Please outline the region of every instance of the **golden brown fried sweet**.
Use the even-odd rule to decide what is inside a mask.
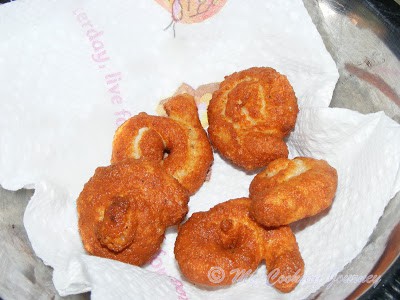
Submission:
[[[251,216],[258,222],[266,226],[276,226],[285,225],[307,217],[315,215],[329,207],[332,203],[337,187],[337,173],[335,169],[329,165],[326,161],[303,157],[298,157],[292,160],[284,158],[278,159],[269,164],[265,170],[255,176],[250,186],[250,198],[253,200],[250,212]]]
[[[271,68],[258,68],[254,67],[225,77],[218,90],[214,93],[208,109],[209,126],[208,131],[210,139],[214,147],[225,157],[237,165],[247,170],[253,170],[265,166],[276,158],[287,157],[288,153],[287,147],[283,139],[294,127],[298,112],[297,99],[288,79]]]
[[[165,229],[169,226],[178,224],[186,214],[188,210],[188,195],[186,190],[171,176],[164,171],[156,164],[147,161],[128,159],[109,166],[97,168],[94,175],[85,185],[77,201],[77,206],[79,221],[79,230],[85,248],[90,254],[113,259],[136,265],[143,265],[158,251],[163,240]]]
[[[150,160],[162,165],[165,170],[174,177],[188,190],[190,194],[194,194],[201,186],[205,180],[209,169],[213,161],[213,155],[211,146],[206,133],[200,123],[195,102],[192,96],[185,94],[172,97],[163,104],[168,117],[152,116],[142,113],[131,118],[121,125],[116,131],[113,142],[112,163],[114,163],[129,157],[138,159],[142,158]]]
[[[284,292],[288,292],[294,289],[304,272],[304,264],[294,235],[288,225],[272,229],[265,229],[255,222],[249,217],[249,211],[251,200],[247,198],[239,198],[219,204],[205,212],[194,213],[179,229],[174,251],[180,269],[186,278],[193,283],[208,286],[223,286],[232,284],[244,274],[249,275],[255,270],[262,260],[265,260],[268,271],[273,272],[275,276],[269,277],[271,283],[278,289]],[[283,276],[288,280],[282,280]]]

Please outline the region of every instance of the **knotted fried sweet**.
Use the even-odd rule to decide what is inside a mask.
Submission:
[[[265,170],[255,176],[250,185],[250,198],[253,200],[250,212],[252,217],[258,222],[266,226],[276,226],[285,225],[307,217],[315,215],[329,207],[332,203],[336,191],[338,178],[336,169],[330,166],[326,161],[303,157],[298,157],[292,160],[284,158],[278,159],[269,164]]]
[[[225,77],[218,90],[214,93],[208,109],[209,126],[208,131],[212,144],[220,153],[234,164],[247,170],[254,170],[267,165],[271,161],[281,157],[287,157],[288,149],[283,139],[294,127],[298,112],[297,100],[294,92],[287,78],[271,68],[260,68],[254,67]]]
[[[159,250],[167,227],[178,224],[186,214],[188,210],[187,204],[189,199],[187,192],[174,178],[161,169],[158,165],[151,162],[140,160],[128,159],[109,166],[97,168],[94,175],[85,185],[77,201],[77,206],[79,221],[79,230],[85,248],[90,254],[113,259],[136,265],[142,265],[150,260],[153,255]]]
[[[128,157],[139,159],[144,158],[159,163],[166,171],[174,177],[188,190],[190,194],[194,194],[201,186],[205,180],[209,169],[213,161],[213,155],[211,146],[206,133],[201,125],[198,115],[196,105],[193,97],[187,94],[183,94],[172,97],[163,104],[168,117],[152,116],[145,113],[141,113],[129,119],[118,128],[115,134],[113,142],[112,164]]]
[[[249,217],[249,211],[251,200],[247,198],[239,198],[219,204],[205,212],[194,213],[179,229],[174,251],[180,269],[186,278],[193,283],[208,286],[222,286],[234,284],[243,274],[249,275],[256,270],[261,261],[265,260],[268,272],[274,272],[273,276],[269,276],[270,283],[282,292],[288,292],[294,289],[304,272],[304,264],[294,235],[288,225],[272,229],[265,229]]]

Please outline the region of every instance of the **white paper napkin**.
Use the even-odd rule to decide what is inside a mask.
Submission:
[[[35,193],[26,210],[24,222],[35,253],[54,268],[54,283],[61,296],[91,290],[94,299],[131,298],[199,299],[203,297],[238,299],[245,296],[259,298],[304,298],[321,286],[339,271],[361,251],[390,198],[400,189],[398,174],[400,160],[398,150],[400,145],[399,126],[381,113],[364,116],[347,110],[322,108],[329,104],[338,75],[334,63],[327,52],[301,1],[229,1],[217,15],[201,23],[188,25],[176,23],[176,39],[171,31],[162,30],[170,23],[171,15],[153,0],[81,1],[20,0],[0,7],[0,184],[5,188],[14,190],[23,187],[35,187]],[[85,254],[78,232],[75,199],[98,165],[109,165],[112,137],[117,125],[130,116],[141,111],[153,113],[158,101],[171,95],[183,81],[195,86],[223,80],[223,76],[252,66],[270,66],[287,75],[295,90],[301,109],[296,129],[289,139],[291,156],[304,155],[327,159],[339,172],[339,190],[332,209],[311,226],[299,222],[296,235],[306,264],[305,278],[315,276],[322,279],[304,281],[289,295],[280,294],[266,284],[265,267],[261,267],[249,280],[225,289],[210,291],[199,289],[184,280],[177,269],[172,250],[176,235],[173,229],[169,230],[160,255],[144,269]],[[223,162],[217,154],[211,178],[190,201],[190,212],[205,210],[222,201],[246,195],[252,177]]]

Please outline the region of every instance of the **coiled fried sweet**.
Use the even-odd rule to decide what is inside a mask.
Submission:
[[[267,229],[262,227],[249,217],[249,212],[251,200],[247,198],[239,198],[219,204],[205,212],[194,213],[189,220],[179,227],[178,235],[176,240],[174,252],[181,271],[186,278],[193,283],[208,286],[222,286],[234,284],[239,272],[244,272],[248,275],[256,270],[261,261],[265,260],[268,272],[275,271],[274,276],[269,277],[270,282],[278,289],[284,292],[288,292],[294,289],[304,272],[304,264],[294,235],[289,226]],[[216,275],[212,273],[216,270],[220,273]],[[277,280],[283,277],[289,280]]]
[[[219,88],[213,95],[208,108],[208,116],[209,124],[208,133],[213,146],[225,157],[234,164],[247,170],[254,170],[267,165],[271,161],[281,157],[287,157],[288,150],[283,138],[294,128],[298,111],[297,100],[294,92],[287,78],[271,68],[260,68],[254,67],[225,77]]]
[[[328,208],[332,203],[336,191],[338,178],[336,169],[330,166],[326,161],[303,157],[298,157],[292,160],[284,158],[278,159],[269,164],[265,170],[255,176],[250,185],[250,197],[253,201],[250,211],[252,217],[258,222],[266,226],[276,226],[285,225],[307,217],[315,215]]]
[[[79,221],[79,230],[85,249],[91,254],[98,256],[109,258],[136,265],[142,265],[150,260],[153,255],[159,250],[167,227],[178,224],[186,214],[188,210],[187,204],[189,199],[187,192],[176,180],[156,164],[142,160],[128,159],[109,166],[97,168],[93,176],[85,185],[77,200],[77,206]]]
[[[168,117],[154,116],[148,115],[143,112],[129,119],[118,128],[115,134],[113,142],[112,164],[129,157],[137,159],[141,158],[153,161],[162,166],[164,170],[175,178],[187,189],[190,194],[194,194],[201,186],[205,180],[210,167],[213,161],[213,155],[211,146],[206,133],[201,124],[199,119],[195,102],[192,96],[186,94],[182,94],[173,97],[164,103],[164,107]]]

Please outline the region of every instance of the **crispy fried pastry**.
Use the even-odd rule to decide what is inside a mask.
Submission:
[[[254,170],[267,165],[271,161],[288,155],[288,150],[283,138],[294,128],[298,111],[297,100],[294,92],[287,78],[271,68],[260,68],[254,67],[225,77],[218,90],[214,93],[208,109],[209,126],[208,131],[212,144],[220,153],[234,164],[247,170]]]
[[[288,225],[272,229],[266,229],[255,222],[249,217],[249,211],[251,200],[247,198],[239,198],[219,204],[205,212],[194,213],[187,222],[180,226],[175,244],[174,252],[180,269],[186,278],[193,283],[208,286],[224,286],[233,284],[243,272],[247,275],[255,271],[261,261],[265,260],[268,272],[274,272],[274,276],[268,276],[271,283],[280,291],[288,292],[294,289],[304,272],[304,264],[294,235]]]
[[[164,103],[164,107],[168,117],[152,116],[143,112],[129,119],[118,128],[115,134],[113,142],[112,164],[128,157],[137,159],[142,158],[156,162],[162,166],[166,172],[170,174],[175,178],[188,190],[190,194],[194,194],[201,186],[205,180],[209,169],[213,161],[213,155],[211,146],[206,133],[200,123],[195,102],[192,96],[185,94],[181,94],[171,98]]]
[[[284,158],[278,159],[269,164],[265,170],[255,176],[250,186],[250,198],[253,200],[250,212],[251,216],[258,222],[266,226],[277,226],[289,224],[296,221],[319,213],[329,207],[332,203],[337,187],[337,171],[326,162],[327,161],[303,157],[298,157],[292,160]]]
[[[158,251],[163,240],[165,229],[169,226],[178,224],[186,214],[188,210],[188,193],[175,179],[154,163],[142,160],[127,159],[109,166],[97,168],[94,175],[85,185],[77,201],[77,206],[79,221],[79,230],[85,249],[91,254],[98,256],[109,258],[136,265],[143,265]]]

